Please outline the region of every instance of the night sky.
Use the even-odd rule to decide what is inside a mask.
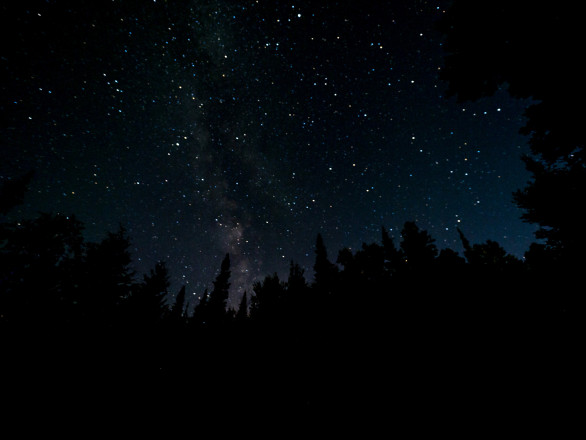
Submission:
[[[513,255],[522,256],[533,239],[534,227],[522,222],[511,192],[524,187],[529,177],[519,156],[528,152],[527,138],[519,134],[526,102],[510,98],[505,88],[491,98],[464,104],[445,96],[447,85],[437,78],[443,64],[442,36],[434,31],[434,24],[444,13],[450,1],[298,1],[291,0],[203,1],[46,1],[3,1],[0,10],[2,18],[0,179],[4,180],[34,169],[36,174],[24,203],[11,214],[11,219],[34,217],[40,211],[75,215],[86,225],[87,240],[98,241],[121,224],[127,228],[138,277],[160,260],[166,260],[175,290],[185,283],[189,293],[199,295],[210,286],[227,251],[232,257],[232,303],[254,281],[272,273],[286,274],[292,259],[302,265],[311,280],[316,234],[322,233],[332,261],[342,247],[359,248],[362,242],[380,242],[380,227],[385,224],[398,244],[403,223],[412,220],[432,235],[438,247],[462,251],[456,227],[461,228],[472,244],[494,239]]]

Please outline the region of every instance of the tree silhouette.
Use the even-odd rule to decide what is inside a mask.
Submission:
[[[482,265],[496,267],[502,267],[506,265],[518,264],[522,263],[519,259],[512,255],[507,253],[496,241],[488,240],[483,244],[477,244],[471,245],[467,238],[464,235],[462,231],[458,228],[458,232],[460,236],[464,249],[464,255],[469,263],[472,265]]]
[[[167,312],[166,301],[170,284],[168,271],[165,262],[157,262],[154,268],[144,275],[142,283],[137,286],[127,302],[130,309],[130,314],[133,330],[144,331],[144,329],[155,330],[160,326]]]
[[[229,282],[231,274],[230,269],[230,261],[229,254],[226,254],[221,264],[220,271],[213,283],[213,289],[209,296],[206,306],[206,316],[208,324],[215,326],[220,325],[226,321],[227,317],[227,302],[229,295],[230,282]]]
[[[402,240],[400,244],[403,254],[403,260],[407,267],[419,269],[423,268],[427,268],[432,264],[438,253],[437,248],[434,243],[436,241],[425,231],[420,230],[414,222],[405,222],[404,226],[401,232]]]
[[[526,109],[527,124],[520,131],[528,136],[532,154],[523,158],[533,180],[527,187],[514,193],[514,200],[524,211],[523,220],[540,225],[538,237],[546,239],[549,247],[556,250],[560,268],[571,266],[575,268],[583,264],[586,244],[580,221],[581,206],[577,201],[583,199],[586,189],[586,156],[579,112],[575,110],[575,103],[586,97],[586,90],[580,73],[579,46],[579,14],[569,5],[500,0],[494,1],[477,1],[455,0],[438,27],[445,35],[445,65],[439,76],[448,82],[448,95],[457,95],[459,100],[473,100],[494,94],[500,86],[506,84],[511,95],[518,98],[531,98],[536,101]]]
[[[200,298],[198,303],[195,305],[193,313],[191,319],[189,320],[191,327],[200,327],[207,322],[207,308],[209,297],[208,289],[206,288],[204,292]]]
[[[401,252],[396,248],[392,238],[389,236],[388,232],[383,225],[381,228],[382,243],[384,255],[384,264],[386,272],[390,275],[394,273],[399,269],[401,264],[402,258]]]
[[[235,315],[235,319],[238,323],[242,323],[246,321],[249,315],[247,294],[246,290],[242,296],[238,309]]]
[[[337,267],[329,261],[326,248],[321,234],[318,234],[316,239],[314,271],[314,287],[319,290],[327,293],[333,285],[334,280],[337,273]]]
[[[537,238],[545,238],[549,247],[556,252],[556,260],[560,260],[566,265],[580,265],[586,243],[582,233],[581,210],[579,202],[586,193],[586,173],[583,162],[576,162],[561,168],[559,163],[549,165],[529,157],[525,157],[526,166],[533,176],[533,180],[522,190],[515,192],[514,198],[519,207],[523,208],[525,212],[522,217],[526,221],[540,225],[540,229],[536,233]]]
[[[285,283],[281,281],[276,273],[272,275],[266,276],[263,281],[254,283],[253,287],[254,295],[251,300],[251,307],[250,314],[252,319],[274,323],[282,321],[285,309],[287,292]]]
[[[121,311],[120,306],[131,295],[134,283],[134,272],[131,268],[130,241],[125,228],[121,225],[116,233],[109,232],[106,238],[99,243],[87,243],[86,248],[86,253],[82,283],[85,292],[82,307],[87,320],[95,326],[102,325],[111,328],[115,325],[115,321],[121,317],[116,315]]]
[[[287,288],[290,297],[295,298],[302,298],[308,287],[308,285],[304,275],[304,269],[297,263],[292,262],[291,260],[290,264],[288,277],[287,282]]]
[[[34,175],[34,171],[29,171],[28,173],[16,178],[4,181],[0,187],[0,215],[5,215],[16,206],[23,203],[25,194]]]
[[[554,293],[560,284],[549,275],[562,260],[557,243],[533,244],[522,261],[509,254],[494,240],[472,245],[459,229],[465,259],[450,249],[437,250],[434,239],[413,222],[405,222],[398,248],[383,226],[380,243],[365,243],[355,252],[347,248],[338,251],[337,265],[330,261],[321,233],[316,236],[314,282],[309,285],[300,266],[291,261],[286,283],[275,273],[254,284],[251,298],[244,291],[237,311],[227,310],[231,275],[229,254],[225,255],[209,295],[206,289],[189,320],[185,314],[186,288],[182,286],[170,308],[166,304],[170,282],[166,263],[160,262],[138,282],[131,268],[130,241],[123,227],[96,243],[83,242],[83,226],[75,217],[44,214],[37,219],[4,224],[0,228],[0,332],[20,335],[27,328],[38,341],[60,340],[61,347],[49,354],[59,384],[74,376],[76,386],[98,376],[112,389],[119,389],[130,377],[153,394],[172,389],[165,398],[185,394],[180,379],[197,371],[200,379],[197,390],[203,403],[213,400],[218,407],[228,398],[266,415],[286,411],[319,414],[338,411],[358,399],[368,411],[375,410],[376,392],[395,380],[436,387],[433,377],[456,379],[450,367],[459,363],[488,363],[466,377],[494,377],[493,383],[507,382],[491,366],[505,361],[509,366],[519,351],[540,350],[540,355],[567,360],[570,346],[578,346],[574,319],[567,319],[576,302],[570,295],[540,294],[542,288]],[[71,374],[80,352],[90,356],[93,362]],[[226,380],[235,365],[241,366],[244,380],[233,383]],[[48,329],[71,335],[69,345]],[[434,367],[421,373],[432,357]],[[31,352],[29,341],[23,346]]]
[[[83,240],[82,235],[83,225],[73,216],[42,214],[36,220],[26,220],[4,225],[0,229],[2,233],[0,251],[0,309],[1,321],[24,324],[31,326],[41,326],[48,330],[70,319],[81,298],[81,292],[76,287],[79,282],[79,264],[83,256]]]
[[[435,262],[441,267],[455,268],[455,269],[459,268],[466,263],[465,258],[459,256],[458,252],[448,248],[441,250]]]
[[[186,288],[184,284],[178,293],[172,306],[169,312],[168,318],[172,326],[178,327],[183,325],[186,321],[185,303],[186,297]]]

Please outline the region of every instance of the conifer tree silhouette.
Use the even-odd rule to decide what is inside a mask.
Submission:
[[[254,295],[251,300],[251,318],[268,323],[275,323],[283,318],[286,291],[285,284],[281,281],[275,272],[273,275],[266,276],[263,281],[254,283],[253,287]]]
[[[403,252],[404,262],[409,268],[422,268],[429,267],[433,262],[438,253],[437,248],[434,243],[435,241],[426,231],[420,230],[414,222],[405,222],[404,226],[401,232],[402,238],[400,246]]]
[[[329,261],[326,248],[321,234],[318,234],[316,240],[314,271],[314,287],[323,293],[330,293],[334,286],[335,277],[338,271],[336,266]]]
[[[382,225],[381,229],[383,252],[384,250],[384,264],[387,274],[391,275],[396,272],[400,268],[401,262],[401,253],[395,246],[393,239],[389,235],[387,229]]]
[[[227,320],[227,302],[229,295],[230,282],[229,282],[231,274],[230,267],[230,259],[229,254],[226,254],[221,264],[220,271],[213,283],[214,286],[206,305],[206,317],[209,325],[219,326]]]
[[[307,282],[304,276],[304,269],[297,263],[291,261],[290,264],[288,277],[287,282],[287,288],[290,293],[290,296],[294,297],[302,294],[308,287]]]
[[[183,285],[178,293],[172,306],[169,313],[169,319],[172,323],[172,325],[181,325],[185,319],[185,307],[186,291],[186,287],[187,286]]]
[[[464,249],[464,255],[471,265],[485,265],[495,267],[501,267],[505,265],[520,264],[520,260],[514,256],[507,253],[496,241],[488,240],[483,244],[477,244],[471,245],[468,239],[464,235],[462,231],[458,228],[458,232],[460,236]]]
[[[116,316],[120,310],[120,306],[131,295],[134,284],[134,272],[131,268],[130,241],[125,229],[121,224],[118,231],[114,233],[109,232],[106,238],[99,243],[91,243],[87,244],[85,271],[83,279],[85,294],[83,300],[83,309],[87,318],[97,326],[105,326],[111,328],[119,317]]]
[[[15,324],[28,322],[28,327],[35,326],[43,327],[47,330],[70,320],[82,294],[77,287],[79,281],[79,263],[83,256],[83,239],[82,235],[83,225],[74,216],[54,215],[43,213],[37,219],[20,221],[9,224],[3,224],[1,228],[0,265],[0,321],[6,322],[11,321]]]
[[[246,321],[248,317],[248,304],[247,293],[246,290],[242,296],[238,309],[235,315],[235,319],[238,323],[242,323]]]
[[[16,178],[4,181],[0,187],[0,215],[5,215],[16,206],[23,203],[25,194],[34,175],[34,171],[29,171],[28,173]]]
[[[134,324],[140,329],[156,330],[161,324],[167,313],[166,303],[166,299],[168,295],[168,288],[170,284],[168,271],[165,262],[157,262],[154,268],[143,276],[143,281],[130,298],[129,303],[134,320]]]
[[[192,316],[189,321],[192,327],[198,327],[204,325],[207,321],[207,308],[209,297],[208,289],[206,288],[204,292],[200,298],[198,303],[195,305]]]

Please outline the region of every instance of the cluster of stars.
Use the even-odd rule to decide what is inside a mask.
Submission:
[[[225,252],[232,254],[235,294],[266,274],[287,271],[289,259],[301,263],[311,273],[313,240],[320,231],[333,253],[345,246],[358,248],[362,242],[378,241],[381,224],[398,233],[404,221],[415,220],[438,240],[438,245],[458,248],[456,227],[465,228],[469,238],[481,240],[511,237],[504,245],[518,254],[532,238],[511,202],[511,193],[526,181],[519,155],[525,150],[524,140],[517,137],[523,105],[500,96],[464,107],[443,97],[444,87],[437,78],[443,57],[441,36],[434,33],[433,23],[445,11],[446,1],[380,2],[378,6],[346,4],[211,0],[202,2],[155,2],[123,9],[114,2],[108,13],[88,3],[68,10],[47,2],[40,10],[22,5],[17,14],[22,26],[15,51],[6,57],[14,73],[10,93],[5,85],[11,128],[2,134],[13,157],[8,165],[15,169],[35,168],[41,170],[34,196],[22,210],[56,210],[78,213],[86,222],[92,239],[124,222],[133,240],[138,270],[146,270],[159,259],[167,260],[175,283],[188,284],[195,293],[208,286]],[[43,43],[40,60],[17,65]]]

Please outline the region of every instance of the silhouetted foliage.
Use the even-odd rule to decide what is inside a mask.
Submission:
[[[83,303],[86,318],[97,323],[102,323],[109,327],[115,324],[111,321],[119,318],[118,313],[123,302],[130,297],[134,286],[134,273],[130,267],[131,259],[129,248],[131,243],[124,227],[120,226],[116,233],[108,233],[106,238],[99,243],[90,243],[86,244],[85,275],[85,293]]]
[[[2,244],[0,248],[0,284],[2,288],[1,315],[4,322],[12,320],[16,323],[53,327],[73,315],[71,309],[77,307],[81,298],[77,289],[79,266],[83,258],[82,224],[74,218],[58,215],[42,214],[38,219],[18,222],[2,226]]]
[[[246,293],[246,290],[242,296],[238,309],[235,315],[235,320],[239,323],[245,322],[249,316],[247,291]]]
[[[477,1],[455,0],[439,24],[439,28],[445,35],[445,64],[439,76],[448,82],[448,94],[457,96],[459,100],[474,100],[494,94],[501,85],[507,85],[511,95],[518,98],[533,98],[533,103],[525,110],[526,125],[520,129],[522,133],[528,135],[532,155],[524,158],[527,168],[533,179],[528,186],[514,194],[514,200],[524,211],[523,220],[540,225],[537,237],[546,240],[560,267],[574,266],[574,270],[583,265],[586,242],[582,233],[580,201],[586,193],[586,176],[584,138],[580,117],[575,104],[586,97],[586,90],[581,76],[580,57],[579,15],[574,5],[563,3],[555,5],[525,1]]]
[[[155,328],[161,324],[167,313],[166,300],[168,293],[168,288],[170,285],[168,271],[165,262],[158,262],[155,266],[149,273],[144,275],[142,283],[136,286],[133,290],[132,294],[128,300],[128,303],[132,324],[140,328]]]
[[[395,273],[400,267],[402,259],[402,255],[400,251],[396,249],[393,239],[389,235],[387,231],[384,226],[381,229],[383,252],[384,250],[385,268],[386,272],[389,274]]]
[[[221,264],[220,271],[213,283],[213,289],[209,296],[206,305],[206,321],[208,325],[216,326],[224,323],[227,319],[227,301],[229,296],[230,278],[231,274],[230,267],[230,261],[229,254],[226,254]]]
[[[228,399],[255,414],[277,417],[290,413],[305,419],[330,414],[347,416],[356,401],[363,412],[389,411],[388,405],[379,403],[381,394],[405,401],[422,396],[475,393],[484,397],[505,394],[520,381],[498,366],[503,363],[524,373],[523,390],[531,401],[531,384],[539,379],[544,395],[559,398],[547,377],[556,366],[542,359],[556,359],[567,373],[578,340],[581,311],[572,292],[559,289],[559,248],[548,243],[531,245],[523,260],[509,254],[496,242],[471,243],[459,229],[464,255],[448,248],[439,251],[432,236],[413,222],[406,222],[397,238],[381,227],[381,243],[364,243],[358,250],[340,249],[335,265],[329,259],[321,233],[316,238],[313,284],[306,281],[304,268],[291,261],[286,282],[275,273],[254,283],[251,297],[244,292],[237,310],[227,310],[231,277],[229,253],[224,256],[210,294],[206,289],[191,313],[187,314],[185,285],[168,306],[170,284],[167,266],[161,261],[138,281],[131,267],[130,241],[123,226],[96,244],[83,241],[83,225],[72,216],[42,214],[38,219],[0,225],[0,333],[32,353],[42,353],[43,365],[60,384],[69,382],[72,389],[99,378],[107,389],[124,390],[129,381],[165,402],[183,395],[182,380],[197,377],[196,397],[208,406],[219,407]],[[233,379],[235,365],[241,376]],[[8,359],[27,359],[13,354]],[[475,402],[490,408],[489,402]]]
[[[180,322],[186,318],[185,309],[186,291],[186,287],[182,286],[176,297],[172,307],[169,314],[170,319],[175,322]]]
[[[314,287],[319,291],[321,291],[325,294],[329,293],[328,290],[332,287],[337,271],[336,266],[329,261],[326,248],[321,234],[318,234],[316,239],[314,272]]]
[[[425,231],[421,231],[414,222],[406,222],[401,232],[402,240],[401,247],[403,258],[403,262],[407,267],[420,269],[428,267],[432,264],[438,253],[437,248],[434,243],[435,240]]]
[[[198,302],[194,308],[193,314],[190,320],[191,326],[196,327],[200,326],[205,324],[207,320],[207,306],[209,298],[209,294],[206,288],[204,292]]]
[[[458,255],[459,254],[451,249],[447,248],[441,250],[437,258],[437,262],[440,267],[455,268],[466,263],[466,260]]]
[[[29,184],[34,176],[34,172],[30,171],[22,176],[2,182],[0,186],[0,215],[5,215],[16,206],[22,204]]]
[[[525,212],[522,217],[527,221],[541,225],[535,236],[546,240],[549,247],[556,250],[557,255],[556,259],[564,260],[564,264],[574,265],[579,261],[583,261],[583,251],[586,244],[581,233],[582,227],[580,202],[586,193],[586,172],[584,163],[576,162],[563,167],[558,164],[549,165],[525,156],[526,167],[533,174],[533,180],[522,190],[515,192],[514,197],[519,207],[523,208]]]
[[[283,319],[283,309],[286,303],[286,296],[287,292],[285,283],[281,281],[276,273],[270,276],[266,276],[262,282],[256,282],[253,286],[254,294],[251,299],[251,305],[250,314],[251,318],[257,320],[278,322]]]

